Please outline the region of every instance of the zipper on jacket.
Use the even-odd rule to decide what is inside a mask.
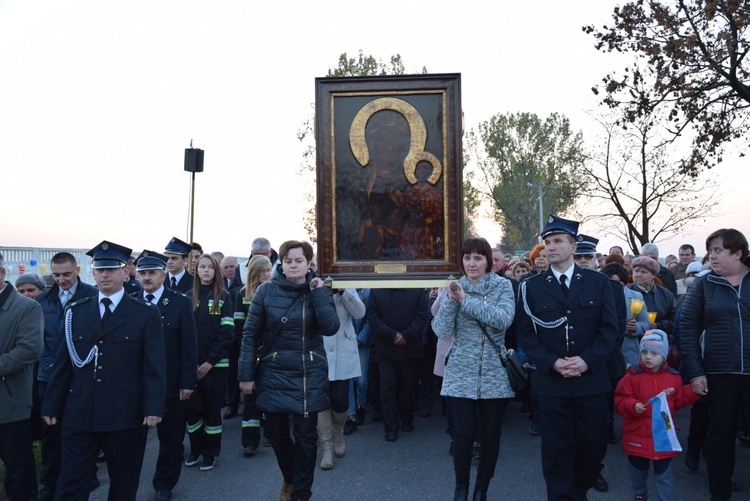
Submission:
[[[266,355],[261,358],[261,361],[263,361],[267,359],[272,357],[274,362],[275,362],[275,359],[278,352],[273,352]]]
[[[305,335],[306,313],[305,303],[305,299],[303,296],[302,301],[302,349],[303,379],[303,414],[306,419],[308,417],[307,404],[307,382],[306,359],[305,355],[306,350]]]
[[[742,286],[745,277],[750,271],[748,271],[741,279],[736,290],[726,278],[722,277],[722,281],[708,280],[712,277],[707,277],[707,281],[710,281],[719,285],[723,285],[729,287],[732,292],[736,294],[737,298],[737,304],[736,304],[738,312],[740,335],[740,373],[744,375],[744,333],[742,327],[742,318],[741,301],[742,299],[741,294]]]
[[[13,397],[13,395],[9,385],[7,381],[5,376],[2,377],[2,378],[10,397]]]
[[[485,341],[485,334],[483,333],[481,342],[480,347],[479,364],[478,371],[477,397],[477,398],[481,398],[481,386],[482,372],[483,352]]]
[[[483,352],[485,341],[486,336],[483,330],[482,339],[480,345],[480,350],[479,363],[478,374],[477,395],[477,399],[481,398],[481,386],[482,372]],[[487,295],[484,295],[483,298],[486,304],[487,299]]]

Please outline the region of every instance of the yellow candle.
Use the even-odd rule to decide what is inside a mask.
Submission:
[[[635,299],[631,299],[630,309],[634,317],[639,314],[642,310],[644,306],[644,301],[640,300],[633,298]]]
[[[648,312],[649,322],[656,324],[657,312]]]

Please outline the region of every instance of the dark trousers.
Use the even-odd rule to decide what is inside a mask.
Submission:
[[[381,408],[385,430],[387,432],[399,431],[399,421],[404,424],[411,424],[413,420],[413,411],[416,395],[417,367],[420,360],[415,358],[400,360],[378,360],[380,383],[380,394]]]
[[[709,413],[709,429],[705,447],[710,495],[716,499],[729,499],[731,495],[731,482],[735,464],[735,444],[740,412],[742,410],[745,416],[750,415],[750,376],[729,374],[709,374],[707,402]]]
[[[146,443],[148,428],[143,426],[128,430],[108,432],[93,432],[76,430],[63,425],[61,430],[62,446],[62,467],[54,499],[58,501],[88,500],[91,483],[91,471],[96,465],[96,459],[101,448],[107,457],[107,469],[110,480],[108,501],[136,500]]]
[[[368,367],[367,382],[367,401],[373,409],[374,417],[382,416],[380,405],[380,387],[379,383],[380,379],[379,374],[379,368],[376,356],[376,349],[373,345],[370,350]]]
[[[237,377],[238,371],[238,361],[240,353],[241,340],[241,336],[237,336],[234,343],[229,348],[228,359],[227,380],[226,403],[227,406],[236,410],[239,409],[240,393]]]
[[[223,406],[227,379],[226,368],[213,367],[203,378],[198,380],[196,388],[188,401],[185,417],[187,424],[187,428],[191,449],[191,454],[195,455],[200,454],[214,456],[220,456],[222,432],[222,421],[221,410]]]
[[[60,424],[51,425],[43,424],[42,437],[41,458],[42,460],[40,482],[44,489],[54,493],[61,469],[61,451]],[[46,382],[39,382],[38,390],[40,399],[43,403],[48,383]]]
[[[690,418],[689,433],[687,439],[687,454],[699,459],[704,446],[708,432],[709,426],[709,415],[707,401],[707,397],[703,397],[690,407]]]
[[[257,408],[257,392],[252,394],[244,396],[242,419],[241,441],[243,447],[251,447],[258,448],[260,441],[260,423],[262,415],[261,411]]]
[[[340,413],[346,412],[349,408],[349,379],[345,380],[341,380],[329,381],[329,393],[331,404],[331,409],[333,412]]]
[[[290,414],[282,413],[266,413],[266,423],[280,470],[286,483],[294,485],[290,496],[294,499],[307,500],[311,498],[317,452],[317,413],[309,413],[307,418],[299,414],[291,414],[293,422],[292,430],[294,441],[290,435],[289,422]]]
[[[10,500],[31,500],[36,499],[37,489],[36,471],[31,439],[31,425],[29,419],[19,421],[0,424],[0,459],[5,464],[6,470],[3,480],[6,494]]]
[[[542,431],[542,464],[549,500],[578,500],[584,497],[589,489],[594,485],[601,470],[601,463],[606,445],[606,432],[609,416],[605,393],[597,395],[582,397],[562,397],[538,396],[540,424]]]
[[[499,454],[499,446],[503,416],[508,404],[508,399],[483,399],[477,400],[449,397],[451,409],[454,414],[454,468],[457,486],[469,486],[473,444],[478,431],[479,436],[480,452],[476,484],[477,489],[486,492],[490,482],[494,475],[496,465]]]
[[[435,390],[435,376],[433,373],[436,350],[437,337],[430,331],[423,349],[423,358],[419,359],[418,366],[418,374],[417,405],[420,416],[426,417],[431,415],[436,395]]]
[[[179,479],[181,471],[184,452],[184,437],[186,428],[185,421],[185,402],[176,397],[167,399],[165,403],[165,411],[162,420],[157,426],[157,434],[159,442],[159,450],[155,473],[153,479],[154,490],[173,490]]]

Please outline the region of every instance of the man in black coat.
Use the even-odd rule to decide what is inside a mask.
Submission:
[[[158,308],[124,294],[125,267],[131,249],[105,241],[87,253],[93,257],[92,268],[99,291],[97,296],[84,298],[68,306],[66,313],[65,343],[58,350],[42,410],[43,419],[49,426],[61,421],[62,465],[54,500],[87,499],[91,480],[90,474],[100,449],[106,454],[110,485],[110,499],[136,500],[148,428],[157,425],[163,415],[166,384],[164,340]]]
[[[422,336],[429,318],[427,294],[423,289],[373,289],[367,302],[367,318],[376,341],[376,349],[379,372],[380,397],[386,441],[397,441],[400,420],[402,429],[407,432],[413,430],[413,411],[417,390],[417,374],[418,362],[423,355]]]
[[[192,292],[194,277],[186,268],[188,261],[188,256],[191,251],[191,245],[174,236],[166,246],[164,253],[168,257],[167,264],[168,275],[167,280],[167,287],[173,290],[187,294],[191,294]]]
[[[196,385],[197,373],[197,342],[195,321],[190,298],[182,293],[169,289],[163,285],[166,275],[166,256],[149,250],[143,250],[136,263],[138,278],[143,288],[142,292],[136,292],[134,296],[156,306],[160,310],[166,350],[166,401],[163,419],[157,426],[157,433],[159,441],[159,453],[153,483],[157,500],[171,499],[173,490],[180,476],[184,451],[183,444],[186,426],[184,416],[184,404],[190,397]]]
[[[542,441],[542,462],[549,500],[571,500],[586,499],[587,492],[595,483],[599,475],[606,445],[606,433],[609,416],[605,395],[611,388],[606,366],[618,337],[618,321],[612,291],[607,276],[575,266],[573,256],[576,249],[577,222],[551,216],[542,234],[545,243],[550,267],[547,272],[538,274],[521,283],[518,309],[516,314],[519,344],[537,367],[536,391],[538,396]]]
[[[78,264],[74,256],[67,252],[60,252],[51,257],[50,266],[55,283],[51,288],[38,295],[36,299],[42,306],[45,321],[44,332],[44,347],[39,360],[39,369],[37,377],[39,383],[38,390],[41,403],[45,401],[47,388],[59,348],[65,344],[64,335],[64,315],[65,307],[76,302],[85,297],[97,296],[98,292],[96,288],[83,282],[78,275]],[[38,501],[48,501],[53,499],[61,467],[61,442],[59,425],[51,426],[44,424],[41,450],[42,460],[40,479],[41,489],[38,496]],[[97,469],[94,465],[92,472],[92,489],[99,485],[96,475]]]

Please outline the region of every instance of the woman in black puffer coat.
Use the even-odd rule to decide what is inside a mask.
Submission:
[[[276,268],[273,279],[257,288],[244,325],[238,372],[241,390],[246,394],[257,393],[257,406],[266,414],[266,424],[283,478],[281,499],[310,499],[317,452],[317,413],[330,407],[328,392],[328,369],[322,335],[334,336],[339,328],[339,321],[331,294],[308,268],[314,252],[308,242],[286,241],[279,249],[280,265]],[[295,443],[289,434],[289,416],[293,419]],[[256,367],[256,356],[261,359]]]
[[[750,251],[746,237],[736,229],[721,229],[712,233],[705,242],[712,271],[694,282],[685,297],[680,308],[679,330],[680,346],[684,371],[695,393],[699,395],[707,395],[710,425],[704,451],[706,461],[711,499],[729,499],[731,495],[732,474],[735,470],[735,443],[741,410],[746,421],[750,416]]]

